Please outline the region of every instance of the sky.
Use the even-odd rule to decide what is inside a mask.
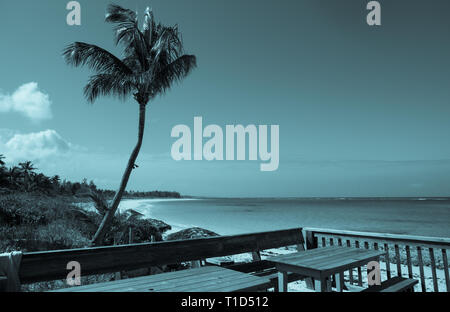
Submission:
[[[146,130],[142,149],[128,186],[130,190],[174,190],[186,195],[232,197],[450,196],[450,35],[450,1],[380,1],[382,26],[367,26],[366,0],[244,0],[118,0],[113,2],[139,12],[141,19],[146,6],[152,7],[157,20],[168,25],[178,24],[187,53],[196,55],[198,66],[188,77],[169,91],[148,104]],[[76,40],[96,44],[120,56],[121,48],[114,46],[112,25],[104,22],[106,7],[111,1],[81,0],[81,26],[68,26],[65,0],[19,0],[0,2],[0,154],[5,154],[8,165],[31,159],[42,173],[78,181],[87,178],[103,188],[117,189],[129,156],[137,140],[138,106],[132,98],[123,101],[110,97],[101,98],[91,106],[83,96],[83,88],[92,72],[88,69],[67,66],[61,56],[63,48]],[[177,138],[170,137],[173,126],[184,124],[193,129],[194,116],[202,116],[203,124],[230,125],[279,125],[279,168],[274,171],[260,171],[260,161],[174,161],[170,149]]]

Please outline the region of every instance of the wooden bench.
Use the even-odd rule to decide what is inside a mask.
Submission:
[[[270,288],[274,288],[275,291],[278,291],[278,272],[274,264],[266,260],[260,260],[247,263],[240,264],[236,264],[225,266],[228,269],[234,270],[239,272],[251,274],[256,276],[268,278],[270,281]],[[294,273],[289,273],[287,277],[288,277],[288,282],[292,282],[304,279],[305,277],[301,275]],[[313,288],[312,281],[307,281],[310,288]]]
[[[366,289],[362,290],[362,292],[414,292],[414,287],[417,283],[418,285],[418,280],[414,279],[399,277],[393,277],[383,282],[379,285],[372,286]]]
[[[113,246],[24,253],[22,259],[19,275],[22,284],[61,279],[65,279],[70,271],[66,269],[68,262],[75,261],[80,263],[82,276],[107,273],[111,273],[180,263],[244,253],[253,253],[256,261],[260,261],[258,253],[262,250],[297,245],[300,250],[304,249],[304,241],[301,227],[293,229],[255,233],[183,240]]]

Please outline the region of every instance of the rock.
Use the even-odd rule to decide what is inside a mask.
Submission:
[[[171,226],[168,224],[160,220],[154,219],[145,219],[145,220],[150,222],[160,233],[164,233],[166,231],[171,230]]]
[[[208,230],[197,227],[192,227],[194,228],[190,228],[179,231],[171,234],[167,236],[166,240],[170,241],[171,240],[182,240],[187,239],[202,238],[207,237],[218,236],[220,235],[216,233]]]

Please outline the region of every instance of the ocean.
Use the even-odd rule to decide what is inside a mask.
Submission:
[[[173,228],[171,232],[194,226],[204,228],[225,235],[301,227],[309,227],[400,234],[443,237],[450,237],[450,198],[438,198],[364,199],[270,198],[204,198],[202,199],[174,199],[170,200],[150,199],[124,200],[121,204],[120,209],[134,209],[148,217],[158,219],[170,224]]]

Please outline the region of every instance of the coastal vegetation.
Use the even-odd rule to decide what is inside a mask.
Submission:
[[[102,245],[124,193],[132,171],[137,168],[135,162],[142,146],[145,124],[147,104],[157,96],[162,94],[169,90],[174,83],[181,80],[189,74],[196,65],[196,56],[184,54],[183,43],[177,26],[170,27],[156,22],[152,12],[148,7],[145,11],[143,25],[140,29],[137,12],[113,4],[108,6],[105,21],[114,24],[115,43],[123,48],[122,58],[118,58],[111,53],[95,45],[82,42],[75,42],[66,47],[62,55],[69,65],[78,66],[87,66],[96,73],[90,78],[84,89],[84,93],[88,101],[92,103],[100,96],[112,95],[125,100],[131,94],[139,105],[139,117],[137,142],[131,154],[118,190],[104,215],[100,225],[92,240],[92,245]]]
[[[4,155],[0,155],[0,252],[16,250],[33,251],[88,247],[107,210],[109,200],[114,192],[110,190],[103,190],[98,188],[92,180],[89,184],[85,178],[82,182],[74,182],[63,180],[58,176],[49,177],[42,173],[38,173],[36,167],[30,160],[10,167],[5,166]],[[162,240],[162,234],[172,227],[161,221],[150,219],[143,219],[141,215],[133,211],[129,211],[122,213],[116,213],[104,240],[105,245],[129,243],[129,230],[132,229],[134,243]],[[181,198],[180,194],[175,192],[151,191],[153,192],[126,192],[125,195],[130,198],[143,197],[168,197]],[[95,209],[91,210],[84,209],[76,203],[92,202]]]

